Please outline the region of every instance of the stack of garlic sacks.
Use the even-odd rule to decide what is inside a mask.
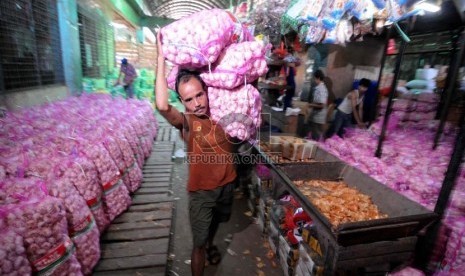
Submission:
[[[226,11],[218,9],[212,9],[199,12],[175,22],[161,29],[162,45],[165,58],[175,65],[167,78],[169,88],[174,90],[176,76],[179,69],[189,69],[198,71],[208,87],[208,94],[211,116],[212,120],[222,126],[228,135],[243,141],[252,140],[261,122],[261,98],[259,93],[251,84],[268,71],[265,55],[267,48],[262,42],[255,41],[252,35]]]
[[[151,105],[148,101],[128,100],[105,94],[85,94],[78,97],[69,97],[63,100],[9,112],[1,118],[0,139],[0,275],[91,275],[100,257],[100,236],[114,219],[131,205],[130,194],[140,187],[142,180],[142,168],[152,149],[153,141],[157,133],[157,122]]]

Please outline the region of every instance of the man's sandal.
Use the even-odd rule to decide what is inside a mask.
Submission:
[[[209,264],[213,265],[217,265],[221,260],[221,255],[217,247],[216,246],[212,246],[208,248],[207,249],[207,259],[209,263]]]

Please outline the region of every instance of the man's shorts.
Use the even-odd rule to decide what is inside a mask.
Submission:
[[[213,221],[220,223],[221,222],[225,222],[229,220],[231,214],[234,191],[234,183],[230,183],[212,190],[201,190],[193,192],[189,192],[189,210],[190,222],[192,231],[194,247],[200,247],[206,245],[208,239],[210,226]]]

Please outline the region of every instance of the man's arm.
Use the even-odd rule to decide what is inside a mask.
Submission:
[[[357,109],[357,101],[356,94],[352,91],[349,93],[351,93],[350,95],[352,106],[353,113],[358,126],[361,128],[364,128],[365,126],[362,121],[360,115],[359,117],[359,113]]]
[[[169,97],[166,79],[165,78],[165,60],[163,54],[161,43],[160,32],[158,32],[157,37],[158,56],[157,67],[157,74],[156,79],[155,94],[156,106],[161,115],[166,118],[168,122],[177,128],[182,128],[183,122],[183,116],[177,109],[170,105],[168,101]]]
[[[317,109],[321,109],[325,106],[323,104],[319,103],[309,103],[309,107],[311,107]]]

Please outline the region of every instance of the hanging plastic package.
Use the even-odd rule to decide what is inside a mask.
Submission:
[[[322,42],[322,43],[329,44],[335,44],[337,41],[337,28],[333,28],[332,30],[328,30],[325,32],[325,36]]]
[[[323,26],[326,30],[332,30],[336,28],[339,21],[346,12],[347,11],[351,9],[354,5],[353,1],[351,0],[333,0],[332,2],[328,3],[324,10],[323,15],[321,22]]]
[[[304,7],[307,4],[308,0],[294,0],[290,3],[289,7],[283,15],[282,14],[281,21],[281,30],[280,28],[281,34],[286,34],[292,31],[297,31],[299,28],[300,23],[299,20],[299,16],[301,11]]]
[[[384,0],[372,0],[373,3],[377,9],[381,10],[385,8],[386,6],[386,1]]]
[[[347,42],[349,41],[353,34],[353,27],[352,23],[348,20],[342,19],[338,25],[336,33],[336,43],[339,44],[343,45]]]
[[[322,10],[325,3],[325,1],[323,0],[315,0],[311,1],[306,1],[306,4],[300,12],[299,17],[300,19],[305,21],[306,22],[314,22],[318,20],[318,16],[319,16]]]
[[[388,21],[391,23],[398,22],[415,15],[419,15],[424,13],[424,11],[420,9],[414,9],[410,11],[406,12],[406,8],[401,4],[399,3],[403,3],[402,1],[390,0],[387,1],[388,17]]]
[[[371,20],[376,10],[375,6],[371,0],[351,0],[355,3],[354,4],[353,8],[350,10],[350,14],[360,21],[369,20]]]
[[[316,25],[311,25],[306,28],[307,32],[306,31],[305,42],[308,44],[316,44],[320,42],[321,42],[325,35],[325,30],[321,27],[320,27],[315,24]]]

